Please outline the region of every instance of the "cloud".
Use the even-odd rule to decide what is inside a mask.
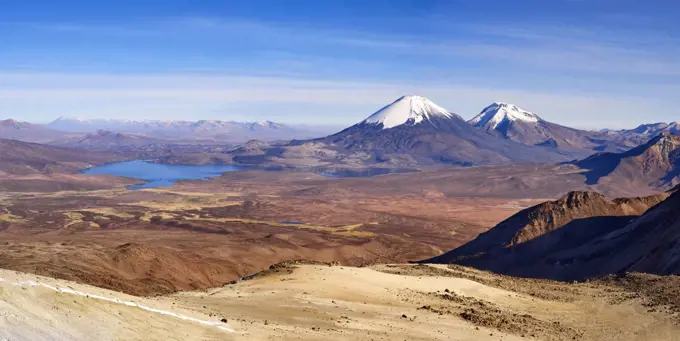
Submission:
[[[232,18],[191,16],[193,17],[172,17],[138,22],[110,23],[103,25],[64,23],[27,23],[25,27],[56,32],[64,35],[74,34],[105,37],[115,35],[147,41],[151,44],[169,39],[177,46],[178,57],[196,50],[197,40],[201,45],[201,53],[210,55],[231,54],[236,50],[252,51],[255,59],[264,56],[270,59],[276,51],[281,55],[292,55],[299,59],[317,61],[331,58],[337,60],[355,62],[360,59],[367,63],[398,65],[403,57],[410,56],[407,64],[416,68],[434,64],[458,70],[456,59],[464,59],[467,68],[472,60],[477,70],[490,72],[497,68],[521,68],[523,72],[550,72],[557,74],[580,72],[583,77],[623,76],[634,77],[677,77],[680,73],[680,65],[676,61],[680,44],[676,38],[659,31],[595,26],[569,27],[515,23],[509,25],[454,23],[446,21],[410,19],[409,24],[416,27],[429,26],[437,29],[433,35],[395,34],[356,28],[331,28],[318,25],[287,24]],[[137,42],[140,50],[144,50],[144,44]]]
[[[538,66],[555,70],[578,70],[593,74],[615,74],[633,76],[676,76],[680,74],[680,66],[675,60],[679,52],[680,41],[660,31],[622,28],[583,27],[585,28],[547,26],[543,25],[506,27],[491,25],[468,25],[467,30],[481,35],[501,38],[500,42],[493,44],[484,44],[470,45],[473,55],[485,55],[508,60],[523,64]]]
[[[423,57],[418,63],[437,63],[453,56],[499,62],[559,72],[581,71],[586,75],[670,76],[680,75],[680,65],[676,61],[679,51],[680,41],[659,31],[601,27],[565,27],[541,25],[528,26],[524,25],[502,26],[483,24],[472,25],[466,24],[438,24],[442,29],[432,36],[380,33],[351,29],[331,29],[323,27],[315,27],[273,24],[258,21],[193,17],[180,19],[167,26],[183,31],[203,32],[229,39],[228,35],[232,33],[266,41],[274,41],[295,50],[301,45],[308,48],[297,52],[302,55],[323,55],[322,50],[314,51],[316,46],[336,47],[329,52],[341,56],[341,48],[351,48],[353,53],[367,59],[382,60],[391,56],[413,55]]]

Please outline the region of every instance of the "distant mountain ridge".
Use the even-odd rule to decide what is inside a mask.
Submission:
[[[255,129],[259,128],[280,129],[284,129],[288,126],[282,124],[269,121],[247,122],[226,121],[218,120],[199,120],[195,121],[181,120],[133,120],[111,119],[84,119],[65,117],[60,117],[46,125],[52,128],[60,130],[75,132],[94,132],[100,130],[109,130],[123,132],[145,132],[163,129],[196,129],[219,128],[229,127],[230,128],[240,128]]]
[[[213,120],[200,120],[196,121],[180,120],[128,120],[106,119],[82,119],[61,117],[46,125],[50,128],[68,132],[93,133],[102,130],[124,133],[144,134],[150,137],[165,139],[216,140],[231,142],[244,142],[251,139],[260,139],[269,141],[278,140],[286,140],[298,138],[311,138],[323,135],[326,130],[299,126],[288,125],[270,121],[244,122]]]
[[[99,131],[61,141],[54,142],[51,144],[60,146],[78,148],[83,148],[97,150],[110,150],[121,147],[139,147],[154,144],[158,144],[167,143],[168,141],[153,138],[137,134],[112,132],[105,130],[99,130]]]
[[[11,119],[7,119],[5,120],[0,120],[0,138],[29,142],[44,143],[63,138],[67,135],[62,132],[50,129],[42,125],[19,121]]]
[[[671,122],[667,123],[663,122],[658,122],[660,123],[642,124],[635,128],[626,130],[609,130],[622,134],[639,134],[645,136],[655,136],[661,133],[665,132],[675,134],[680,134],[680,122]]]

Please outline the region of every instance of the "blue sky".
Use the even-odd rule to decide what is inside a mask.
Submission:
[[[345,125],[355,123],[403,94],[420,94],[469,119],[492,101],[508,101],[554,122],[585,128],[629,128],[643,122],[680,120],[674,104],[680,91],[680,22],[673,16],[680,12],[680,2],[655,0],[572,0],[312,1],[127,1],[62,1],[0,0],[0,117],[44,123],[60,116],[136,119],[216,119],[250,121],[265,119],[290,123]]]

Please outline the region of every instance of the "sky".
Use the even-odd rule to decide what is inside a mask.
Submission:
[[[85,118],[148,119],[215,119],[245,121],[269,120],[291,124],[352,125],[404,94],[420,94],[468,120],[494,101],[511,102],[550,121],[580,128],[631,128],[642,123],[680,120],[675,104],[680,93],[680,20],[680,2],[673,0],[391,0],[258,1],[184,0],[144,1],[0,0],[0,117],[43,123],[61,116]]]

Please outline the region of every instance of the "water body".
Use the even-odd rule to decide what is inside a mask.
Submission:
[[[223,173],[257,169],[273,171],[295,170],[282,168],[265,168],[249,166],[223,165],[180,165],[160,164],[139,160],[108,164],[80,171],[84,174],[103,175],[109,175],[140,179],[146,183],[129,187],[131,189],[151,188],[169,186],[180,180],[200,180],[219,176]],[[332,168],[330,169],[298,169],[298,171],[311,171],[327,177],[336,178],[367,177],[392,173],[400,173],[408,170],[398,170],[382,168],[350,169]]]
[[[140,179],[146,181],[146,183],[129,187],[133,189],[152,188],[172,185],[176,182],[182,180],[191,180],[206,179],[219,176],[226,172],[231,172],[252,169],[247,167],[230,165],[174,165],[150,163],[145,161],[138,160],[133,161],[114,163],[87,169],[82,171],[83,174],[104,175],[110,175]]]

